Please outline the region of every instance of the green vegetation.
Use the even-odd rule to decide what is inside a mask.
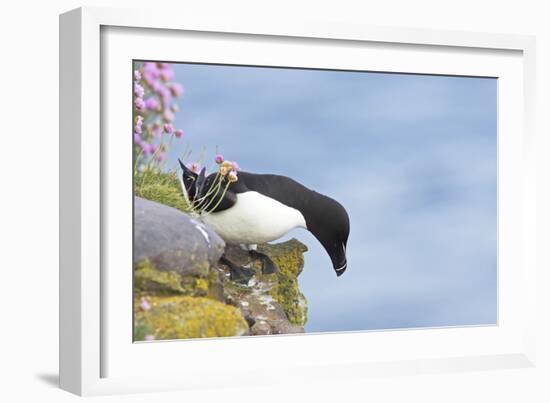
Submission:
[[[183,196],[181,186],[176,172],[164,172],[154,169],[147,169],[142,172],[136,172],[134,176],[134,195],[173,207],[184,212],[189,212],[190,210]]]

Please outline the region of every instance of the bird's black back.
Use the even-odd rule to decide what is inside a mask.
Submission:
[[[301,212],[306,221],[307,228],[314,233],[319,232],[322,226],[322,232],[327,232],[326,237],[328,238],[332,236],[346,240],[349,232],[349,220],[346,211],[338,202],[331,198],[310,189],[290,178],[285,176],[270,174],[256,174],[245,172],[240,172],[238,181],[230,184],[223,200],[214,211],[222,211],[232,206],[236,201],[235,195],[249,191],[254,191],[276,200]],[[207,186],[214,181],[215,175],[210,175],[207,179]]]

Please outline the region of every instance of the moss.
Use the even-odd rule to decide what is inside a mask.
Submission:
[[[210,298],[218,300],[225,302],[223,283],[221,279],[217,270],[214,268],[210,270],[210,271],[207,277],[208,284],[207,295]]]
[[[135,195],[153,201],[176,208],[184,212],[189,212],[188,206],[182,194],[181,185],[176,172],[165,172],[149,169],[143,172],[139,172],[134,175],[134,191]]]
[[[191,276],[182,276],[174,271],[165,271],[157,270],[153,264],[147,258],[134,265],[134,284],[135,292],[142,292],[160,294],[178,294],[194,296],[203,296],[207,295],[210,286],[207,278]]]
[[[196,278],[195,285],[194,283],[194,288],[199,291],[206,293],[207,292],[209,288],[209,284],[208,280],[201,278]]]
[[[181,277],[178,273],[171,271],[162,271],[156,270],[153,264],[147,259],[145,259],[134,266],[134,286],[137,291],[144,291],[174,293],[179,293],[185,291],[181,284]]]
[[[272,245],[267,244],[259,246],[259,250],[271,257],[280,270],[276,273],[277,281],[268,293],[280,304],[292,324],[303,326],[307,321],[307,304],[305,298],[299,289],[297,278],[304,266],[304,258],[303,254],[308,248],[294,238],[282,244]]]
[[[215,300],[201,297],[175,296],[165,297],[154,296],[148,298],[151,308],[145,311],[139,307],[139,301],[136,301],[134,340],[142,340],[148,335],[152,335],[157,340],[216,337],[239,336],[248,334],[248,325],[238,309]]]
[[[285,312],[290,323],[302,326],[307,322],[307,304],[303,295],[300,291],[298,285],[297,280],[283,276],[279,274],[278,282],[269,292],[272,297],[278,302]]]

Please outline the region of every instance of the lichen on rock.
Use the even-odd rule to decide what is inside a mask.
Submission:
[[[238,308],[220,302],[209,298],[182,296],[149,296],[147,300],[148,308],[144,310],[138,300],[135,301],[134,334],[134,340],[138,341],[152,338],[158,340],[183,339],[213,337],[242,336],[249,333],[249,326]]]
[[[248,254],[236,245],[226,245],[225,255],[234,263],[242,266],[253,267],[256,273],[246,287],[228,280],[226,269],[222,266],[217,268],[225,270],[224,285],[224,290],[226,301],[239,307],[250,325],[252,334],[272,334],[299,333],[304,331],[303,327],[307,321],[307,301],[300,291],[297,278],[304,268],[304,259],[303,254],[308,248],[296,239],[292,239],[283,243],[258,245],[258,250],[268,255],[279,268],[277,273],[268,275],[262,274],[260,263],[250,261]]]
[[[276,273],[277,281],[269,291],[269,293],[282,307],[291,323],[297,325],[303,326],[307,321],[307,302],[298,285],[298,276],[302,272],[304,265],[304,258],[303,253],[307,251],[307,246],[293,238],[285,243],[275,245],[265,244],[259,246],[259,250],[269,256],[275,263],[280,270]]]
[[[138,293],[175,294],[179,294],[191,296],[204,296],[208,295],[210,284],[209,277],[204,278],[196,276],[184,276],[174,271],[163,271],[157,270],[153,264],[147,259],[145,259],[134,265],[134,290]]]

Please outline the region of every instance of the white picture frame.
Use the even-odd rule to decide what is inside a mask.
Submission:
[[[80,8],[60,16],[60,384],[62,388],[80,395],[144,392],[227,385],[250,385],[267,382],[295,382],[296,377],[327,381],[374,374],[403,374],[533,366],[535,361],[534,343],[536,270],[535,261],[535,161],[534,109],[535,71],[534,38],[529,36],[357,26],[316,22],[299,22],[200,19],[184,14],[160,12],[152,10],[122,10],[98,8]],[[106,170],[106,147],[118,147],[100,134],[110,129],[100,106],[109,90],[102,85],[106,41],[103,35],[109,29],[153,29],[169,34],[175,42],[179,33],[192,32],[195,37],[217,32],[217,41],[225,41],[224,36],[252,37],[255,42],[319,41],[336,51],[347,44],[396,48],[393,63],[403,63],[407,47],[419,52],[446,53],[458,68],[435,64],[430,71],[413,61],[403,65],[400,71],[451,74],[464,71],[479,76],[484,71],[478,59],[488,56],[487,65],[502,70],[507,83],[499,92],[499,115],[513,115],[499,129],[499,249],[504,245],[516,245],[499,255],[499,308],[499,325],[489,328],[424,329],[416,330],[254,338],[247,339],[245,348],[242,339],[210,340],[140,344],[139,351],[111,337],[105,327],[114,327],[108,316],[118,318],[108,303],[109,290],[104,285],[105,248],[102,227],[106,226],[104,190],[109,186],[106,176],[116,185],[121,179]],[[246,376],[213,371],[199,362],[199,355],[214,350],[226,358],[248,351],[253,355],[264,349],[272,351],[269,368],[260,362],[248,366]],[[187,358],[184,364],[169,364],[161,375],[132,373],[132,355],[141,354],[140,359],[164,359],[184,350]],[[130,363],[111,371],[105,362],[117,361]],[[293,358],[277,361],[281,349],[293,352]],[[372,349],[357,353],[354,347],[375,345],[378,354]],[[471,54],[472,64],[458,62],[465,53]],[[391,348],[405,343],[415,347],[414,355],[405,348]],[[143,58],[144,53],[132,57],[133,47],[128,46],[126,57]],[[450,348],[454,340],[463,340],[462,348]],[[109,42],[109,47],[121,46],[120,38]],[[259,60],[261,53],[255,52],[248,60]],[[353,61],[343,57],[342,68]],[[504,276],[500,276],[500,266],[507,267]],[[343,344],[348,347],[335,352],[335,347]]]

